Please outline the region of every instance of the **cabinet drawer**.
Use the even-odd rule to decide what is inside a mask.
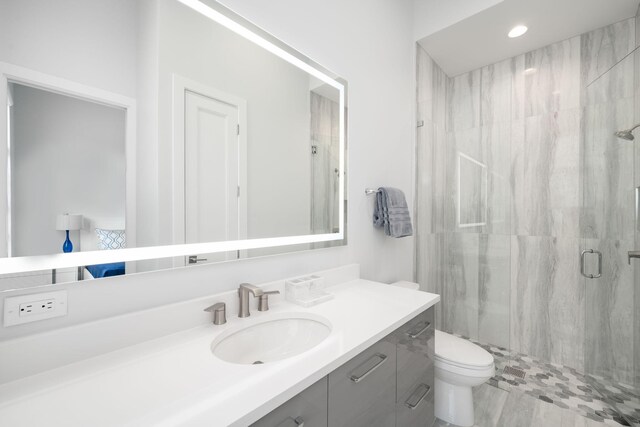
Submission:
[[[435,421],[434,406],[433,363],[420,377],[418,377],[413,386],[402,394],[398,391],[398,401],[396,405],[396,427],[431,427]]]
[[[396,382],[396,345],[391,339],[386,338],[372,346],[329,375],[329,427],[387,427],[395,425]]]
[[[434,369],[435,337],[433,309],[429,309],[405,324],[393,334],[397,347],[397,427],[407,427],[432,426],[434,418]]]
[[[265,416],[252,425],[252,427],[296,427],[302,425],[305,427],[327,427],[327,379],[326,377],[306,389]]]

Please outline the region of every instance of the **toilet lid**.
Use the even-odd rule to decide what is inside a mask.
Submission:
[[[420,285],[418,283],[406,281],[399,281],[391,284],[393,286],[395,286],[414,290],[418,290],[420,289]]]
[[[435,351],[436,359],[448,363],[461,367],[472,369],[484,369],[493,365],[494,359],[492,355],[479,346],[469,341],[438,330],[435,330]]]

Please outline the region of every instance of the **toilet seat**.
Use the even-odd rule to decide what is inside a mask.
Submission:
[[[435,366],[453,373],[458,373],[471,376],[491,376],[494,369],[494,360],[492,355],[482,348],[466,340],[438,330],[435,330]]]

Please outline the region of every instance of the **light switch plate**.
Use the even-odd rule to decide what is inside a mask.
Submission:
[[[67,290],[60,291],[32,294],[4,298],[4,327],[16,325],[67,315]]]

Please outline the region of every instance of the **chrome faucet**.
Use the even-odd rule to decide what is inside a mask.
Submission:
[[[253,294],[254,297],[259,297],[263,295],[263,290],[256,286],[252,285],[248,283],[243,283],[239,285],[238,293],[239,295],[239,312],[238,317],[241,318],[250,317],[249,304],[249,293]]]

